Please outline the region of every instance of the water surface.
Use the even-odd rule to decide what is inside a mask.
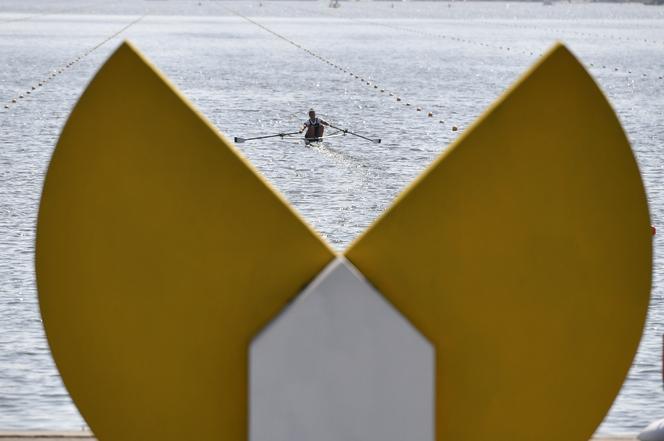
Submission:
[[[232,137],[297,129],[309,107],[315,107],[323,117],[384,140],[380,146],[339,137],[325,147],[304,149],[299,144],[271,141],[238,145],[246,156],[332,245],[342,250],[388,206],[397,194],[458,135],[451,126],[466,127],[557,39],[565,42],[591,71],[614,106],[632,142],[646,184],[654,225],[662,224],[664,206],[662,149],[664,145],[664,7],[629,4],[556,4],[548,8],[539,3],[344,2],[340,9],[329,9],[326,2],[115,1],[98,4],[81,1],[33,1],[5,0],[0,6],[0,242],[0,429],[74,429],[84,425],[63,387],[50,356],[40,320],[34,281],[33,257],[34,228],[43,176],[60,130],[73,104],[97,69],[124,37],[130,39],[175,83],[220,130]],[[648,322],[640,350],[621,393],[600,432],[634,432],[664,414],[659,362],[664,308],[661,240],[656,239],[654,285]],[[229,7],[364,77],[364,82],[333,68],[283,40],[234,14]],[[34,91],[30,88],[72,61],[77,61]],[[398,102],[379,89],[395,91],[404,99]],[[114,34],[145,14],[144,18],[114,38]]]

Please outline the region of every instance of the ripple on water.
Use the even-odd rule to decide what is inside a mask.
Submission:
[[[92,5],[85,1],[29,2],[6,0],[0,13],[0,57],[7,62],[0,75],[0,199],[0,429],[77,429],[84,425],[68,397],[52,362],[39,317],[32,260],[35,222],[44,172],[59,132],[75,100],[119,40],[102,47],[6,112],[2,104],[57,66],[97,43],[149,7],[151,15],[126,33],[224,133],[235,137],[299,129],[309,107],[315,107],[323,118],[383,141],[376,145],[346,135],[310,148],[277,140],[240,144],[240,150],[256,167],[336,249],[343,249],[388,207],[398,193],[459,135],[450,126],[467,127],[536,57],[521,53],[539,53],[559,38],[568,42],[586,64],[628,67],[635,72],[657,73],[664,47],[664,9],[634,4],[558,4],[549,8],[529,3],[441,2],[346,2],[334,12],[316,2],[266,2],[260,9],[255,2],[237,2],[234,6],[243,13],[263,18],[274,29],[355,70],[383,88],[396,91],[414,105],[408,109],[385,94],[327,66],[250,24],[232,17],[215,2],[148,2],[118,1]],[[593,68],[593,72],[615,107],[632,142],[647,187],[653,223],[658,226],[664,218],[664,168],[660,149],[664,146],[663,83],[622,72]],[[664,414],[664,395],[661,390],[660,358],[664,300],[664,273],[661,269],[662,244],[656,239],[652,302],[644,338],[626,382],[600,432],[634,432]],[[362,22],[356,18],[379,18],[388,23],[514,48],[514,52],[429,37]],[[415,105],[434,113],[433,119],[413,109]],[[58,12],[8,23],[4,20]]]

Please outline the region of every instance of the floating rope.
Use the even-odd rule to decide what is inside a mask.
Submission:
[[[384,23],[378,23],[370,20],[349,18],[349,20],[356,20],[377,26],[387,27],[392,29],[421,35],[429,37],[439,38],[461,43],[471,44],[482,47],[498,49],[512,53],[519,53],[523,55],[541,57],[545,53],[517,49],[507,45],[494,44],[455,36],[456,35],[437,33]],[[628,74],[635,74],[643,78],[652,78],[660,80],[664,80],[664,75],[649,75],[645,73],[638,74],[629,69],[622,67],[611,66],[604,64],[588,63],[589,66],[598,69],[614,72],[624,72]]]
[[[0,24],[11,23],[30,20],[35,17],[46,15],[48,14],[46,13],[43,13],[39,14],[35,14],[27,16],[4,20],[0,22]]]
[[[378,23],[369,19],[341,16],[337,14],[318,10],[316,13],[342,19],[356,21],[373,25],[430,37],[445,39],[451,41],[471,44],[482,47],[498,49],[512,53],[519,53],[523,55],[540,57],[544,55],[544,52],[537,53],[533,51],[524,50],[520,50],[507,45],[494,44],[458,37],[454,34],[446,34],[429,32],[411,28],[384,23]],[[664,80],[664,74],[649,75],[646,73],[639,74],[629,69],[623,67],[611,66],[601,63],[587,63],[591,67],[616,73],[623,72],[629,74],[634,74],[641,78],[652,78],[660,80]],[[629,39],[638,42],[664,43],[656,40],[640,39]],[[578,32],[586,36],[599,37],[590,33]],[[541,29],[538,27],[532,26],[532,29]],[[493,22],[482,22],[487,23],[495,24]],[[614,37],[619,40],[622,37]]]
[[[562,33],[569,33],[580,36],[587,37],[609,39],[620,41],[625,41],[643,43],[643,42],[657,45],[664,46],[664,41],[662,41],[650,38],[636,38],[625,36],[621,36],[610,34],[603,34],[585,31],[580,31],[572,29],[566,29],[551,27],[544,27],[517,23],[495,22],[490,22],[484,21],[479,23],[506,26],[521,29],[540,30],[538,31],[544,30],[548,32],[552,32],[557,34]]]
[[[401,94],[397,92],[378,85],[376,81],[365,75],[360,74],[348,67],[340,64],[315,52],[300,44],[256,21],[224,5],[219,5],[233,14],[258,27],[301,50],[322,62],[342,72],[359,81],[373,90],[408,108],[410,108],[428,118],[434,119],[435,113],[431,110],[426,110],[423,106],[417,105],[408,100],[404,100]],[[460,129],[455,125],[451,125],[451,131],[455,132]],[[438,119],[439,124],[445,124],[445,120]]]
[[[10,100],[10,102],[4,105],[4,109],[9,109],[25,98],[31,95],[61,74],[78,63],[93,52],[129,28],[142,20],[147,15],[144,15],[132,21],[97,44],[79,55],[70,61],[54,69],[52,69],[48,75],[40,80],[35,82],[28,88],[26,88],[25,92],[19,94]]]
[[[11,23],[23,21],[27,21],[37,17],[40,17],[48,15],[68,13],[82,10],[90,8],[92,6],[84,6],[80,7],[71,9],[64,9],[56,11],[50,12],[44,12],[16,18],[0,21],[0,24]]]

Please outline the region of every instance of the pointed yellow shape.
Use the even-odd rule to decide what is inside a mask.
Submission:
[[[438,441],[519,440],[586,441],[607,412],[623,381],[638,345],[647,310],[651,277],[651,241],[647,203],[639,172],[626,138],[611,107],[589,75],[565,48],[557,45],[439,159],[396,202],[346,253],[346,257],[437,347],[436,407],[437,437]]]
[[[44,187],[38,222],[36,264],[41,310],[54,358],[70,393],[86,421],[100,440],[247,440],[248,352],[251,338],[334,257],[331,251],[189,103],[132,47],[124,43],[100,70],[71,114],[53,156]]]

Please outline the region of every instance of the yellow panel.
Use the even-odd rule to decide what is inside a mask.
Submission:
[[[101,440],[247,440],[248,351],[251,338],[334,257],[331,251],[213,128],[152,66],[127,43],[120,47],[94,78],[70,117],[54,153],[45,184],[38,221],[36,264],[41,309],[52,352],[69,392],[91,428]]]
[[[438,441],[521,440],[586,441],[608,410],[626,374],[638,344],[647,310],[651,277],[651,238],[647,203],[637,165],[616,116],[590,76],[564,47],[557,46],[503,97],[439,159],[393,205],[345,254],[352,262],[437,347],[436,414]]]

